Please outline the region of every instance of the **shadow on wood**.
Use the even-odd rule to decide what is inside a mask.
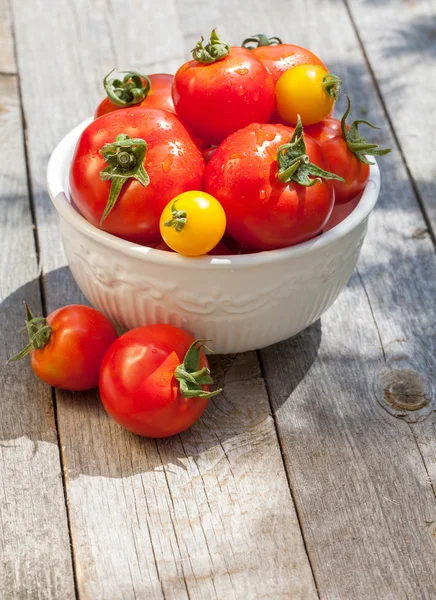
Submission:
[[[200,421],[187,431],[170,439],[157,441],[139,437],[124,430],[108,417],[101,403],[97,390],[75,393],[57,390],[56,395],[60,415],[59,422],[60,436],[67,477],[74,478],[82,474],[119,478],[154,470],[172,464],[186,469],[186,460],[190,457],[203,456],[217,448],[225,454],[224,445],[237,446],[251,439],[247,451],[251,450],[253,438],[263,444],[265,431],[271,436],[271,414],[264,409],[266,392],[258,360],[255,351],[242,354],[210,357],[211,367],[217,387],[223,387],[223,393],[211,400],[207,411]],[[308,371],[317,354],[321,339],[321,324],[319,320],[304,332],[292,339],[277,345],[274,350],[278,357],[285,355],[287,364],[292,366],[289,386],[282,398],[275,401],[276,411]],[[67,266],[53,271],[46,276],[45,285],[58,290],[59,305],[86,300],[79,293]],[[1,315],[8,315],[13,310],[14,316],[13,323],[19,322],[19,313],[22,309],[21,303],[25,297],[30,305],[38,290],[35,280],[7,297],[1,306]],[[9,372],[15,379],[20,377],[23,369],[30,370],[30,364],[9,365]],[[17,431],[17,435],[25,435],[37,443],[40,439],[29,426],[25,431]],[[11,355],[26,344],[25,334],[21,334],[20,340],[8,350]],[[112,453],[98,451],[98,446],[108,445],[108,439],[116,450]],[[9,439],[14,424],[9,424],[7,430]],[[69,432],[67,437],[63,433],[63,425]],[[289,362],[289,355],[294,355],[294,361]],[[53,415],[48,417],[53,424]]]

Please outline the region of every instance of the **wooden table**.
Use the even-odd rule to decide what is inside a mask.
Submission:
[[[205,2],[190,0],[0,0],[0,185],[1,229],[0,296],[1,303],[0,596],[6,599],[228,599],[436,599],[436,414],[435,410],[436,328],[436,150],[436,6],[434,0],[267,0]],[[39,312],[83,300],[66,266],[55,215],[45,188],[45,171],[50,152],[66,132],[91,114],[103,94],[101,79],[112,67],[173,72],[188,56],[200,34],[207,35],[213,26],[233,44],[259,30],[311,48],[344,80],[344,88],[354,99],[354,113],[383,126],[376,140],[393,151],[382,162],[382,194],[372,219],[358,268],[345,291],[322,319],[297,337],[261,351],[213,358],[213,368],[225,392],[213,400],[204,418],[189,431],[172,439],[153,441],[129,435],[106,416],[96,392],[75,394],[53,391],[35,378],[28,364],[4,367],[4,360],[22,347],[23,299]]]

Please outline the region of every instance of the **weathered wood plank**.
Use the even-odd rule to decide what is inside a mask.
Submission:
[[[2,597],[10,599],[35,598],[74,598],[74,586],[58,444],[50,389],[35,378],[27,361],[6,365],[6,360],[20,350],[26,342],[25,337],[17,332],[24,324],[23,300],[27,300],[36,312],[41,313],[41,307],[37,261],[27,187],[22,128],[16,77],[0,76],[0,96],[2,104],[0,115],[0,142],[6,154],[0,164],[0,198],[2,251],[0,257],[0,400],[1,409],[0,430],[0,569],[0,586]]]
[[[9,0],[0,0],[0,74],[16,74],[16,66],[15,62],[13,38],[11,24],[11,18],[9,4]]]
[[[433,141],[436,135],[436,123],[434,117],[434,99],[436,95],[436,4],[431,0],[410,1],[398,0],[386,0],[382,2],[363,0],[351,0],[348,4],[364,48],[382,95],[389,117],[393,124],[403,154],[431,223],[434,237],[436,237],[436,165]]]
[[[436,259],[429,235],[421,235],[425,224],[406,171],[382,110],[345,8],[341,3],[308,2],[299,4],[298,30],[294,30],[293,42],[318,50],[334,72],[338,72],[355,103],[354,114],[361,117],[364,108],[367,119],[385,126],[377,138],[381,144],[393,147],[393,152],[382,161],[382,192],[379,204],[372,218],[358,270],[347,289],[323,318],[319,330],[315,326],[292,340],[260,352],[292,487],[321,598],[432,598],[436,593],[434,574],[436,555],[434,528],[436,505],[429,478],[434,471],[435,443],[434,420],[424,408],[420,415],[429,417],[420,424],[410,424],[390,414],[386,398],[394,402],[410,400],[412,394],[418,402],[425,395],[434,403]],[[281,3],[272,1],[264,27],[270,35],[288,36],[278,16]],[[315,13],[319,23],[333,23],[334,27],[313,27]],[[392,66],[391,75],[398,70]]]
[[[214,360],[214,366],[225,387],[224,395],[214,399],[206,417],[190,431],[174,439],[156,442],[131,436],[107,418],[95,393],[77,395],[57,393],[57,401],[79,593],[83,598],[199,598],[292,598],[305,600],[318,597],[291,498],[257,358],[252,354]],[[140,12],[134,10],[136,3],[126,3],[132,10],[130,16],[124,1],[111,2],[110,11],[103,13],[103,4],[67,0],[55,3],[49,15],[40,1],[30,3],[25,13],[14,3],[20,72],[22,76],[29,153],[46,290],[49,308],[82,299],[65,268],[56,222],[45,191],[45,165],[50,149],[71,126],[90,114],[101,95],[101,76],[118,63],[124,67],[145,65],[149,70],[167,70],[172,67],[170,45],[184,43],[175,1],[166,0],[157,7],[150,2],[143,3]],[[56,29],[56,39],[46,44],[44,30],[34,25],[44,19],[45,28]],[[71,94],[65,93],[64,81],[75,81]],[[40,78],[32,77],[35,60],[40,66]],[[62,63],[62,86],[55,70]],[[151,49],[145,30],[157,46]],[[50,104],[43,95],[50,88]],[[48,124],[41,137],[41,122]],[[108,30],[115,40],[111,46]]]

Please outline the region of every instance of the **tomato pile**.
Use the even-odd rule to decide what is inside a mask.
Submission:
[[[181,66],[174,75],[122,72],[120,79],[110,73],[103,79],[107,96],[96,109],[94,121],[84,130],[77,144],[70,172],[70,190],[75,204],[84,217],[94,225],[114,235],[139,244],[170,250],[189,256],[263,251],[291,246],[316,236],[323,231],[335,204],[343,204],[354,200],[362,193],[369,176],[370,155],[381,156],[390,151],[367,141],[359,132],[359,124],[375,127],[363,119],[347,125],[351,102],[341,120],[332,117],[335,103],[339,96],[342,82],[337,75],[330,73],[322,61],[309,50],[261,34],[245,39],[241,46],[230,46],[213,30],[207,44],[202,37],[192,52],[192,59]]]
[[[111,72],[103,79],[107,96],[97,107],[93,121],[86,127],[77,143],[70,170],[70,190],[75,206],[92,225],[125,240],[192,257],[208,254],[227,255],[285,248],[312,238],[323,231],[335,205],[356,205],[369,177],[370,156],[382,156],[390,151],[366,140],[359,132],[359,125],[375,126],[363,119],[347,125],[351,101],[340,121],[332,116],[342,83],[313,52],[261,34],[245,39],[241,46],[230,46],[213,31],[207,44],[202,37],[192,52],[192,59],[180,67],[174,76],[166,74],[143,74],[133,71],[121,72],[119,79]],[[203,414],[210,398],[222,390],[209,390],[213,383],[204,351],[206,340],[196,340],[188,333],[165,323],[141,327],[119,336],[110,321],[96,310],[79,304],[60,308],[46,318],[34,317],[26,304],[26,326],[30,344],[11,361],[30,355],[32,368],[37,376],[54,387],[80,391],[99,386],[101,399],[109,415],[131,432],[150,437],[167,437],[187,429]]]

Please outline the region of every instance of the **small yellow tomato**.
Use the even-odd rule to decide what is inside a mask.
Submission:
[[[165,207],[160,220],[160,232],[165,243],[176,252],[188,256],[200,256],[206,254],[218,244],[223,236],[226,228],[226,216],[223,208],[216,198],[203,191],[188,191],[177,196]]]
[[[299,114],[304,125],[312,125],[326,118],[331,112],[339,93],[341,81],[337,76],[329,73],[320,65],[300,64],[284,72],[276,83],[276,110],[280,117],[290,125],[296,125]]]

